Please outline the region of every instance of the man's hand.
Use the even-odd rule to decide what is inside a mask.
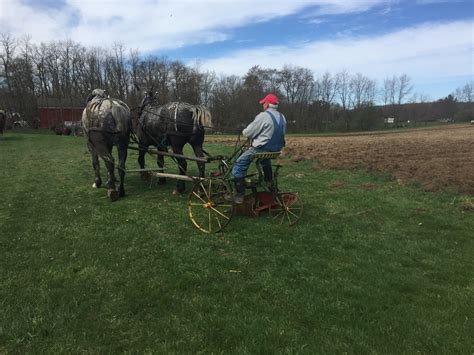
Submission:
[[[247,139],[245,144],[245,148],[248,149],[251,147],[252,143],[253,140],[248,138]],[[242,137],[245,138],[245,136]]]

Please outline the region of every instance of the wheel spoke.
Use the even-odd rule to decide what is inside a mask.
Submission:
[[[285,211],[282,210],[281,215],[282,216],[280,222],[280,224],[284,224],[283,223],[285,219],[286,215]]]
[[[291,214],[297,218],[298,218],[300,217],[296,214],[292,212],[293,211],[289,209],[286,211],[290,214]]]
[[[206,201],[198,194],[194,191],[193,190],[193,195],[194,195],[204,203],[207,203],[207,201]]]
[[[218,217],[216,215],[215,217],[219,226],[219,230],[223,229],[222,228],[222,226]]]
[[[275,212],[274,216],[273,214],[273,219],[277,219],[280,215],[280,214],[284,212],[282,210],[278,210],[278,212]]]
[[[215,212],[221,216],[229,220],[230,218],[225,215],[222,213],[217,209],[213,207],[211,207],[211,210]]]
[[[208,200],[210,199],[210,197],[206,190],[206,189],[202,183],[201,181],[200,183],[200,187],[201,185],[202,190],[205,194]]]
[[[202,231],[208,233],[215,233],[220,231],[230,222],[232,215],[233,204],[227,201],[224,196],[229,192],[229,188],[226,182],[219,179],[205,179],[196,183],[189,198],[188,202],[189,214],[192,221],[195,226]]]
[[[218,204],[218,207],[225,207],[229,208],[233,206],[232,205],[224,204]]]

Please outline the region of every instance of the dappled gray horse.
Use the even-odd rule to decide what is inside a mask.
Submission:
[[[131,128],[131,116],[129,107],[123,102],[117,99],[108,98],[104,90],[100,89],[94,89],[87,99],[87,104],[83,112],[82,119],[82,124],[87,141],[87,145],[92,158],[92,163],[95,173],[94,188],[99,188],[102,184],[99,168],[99,155],[106,165],[108,177],[107,182],[108,195],[113,201],[125,195],[124,185],[125,169],[125,164],[126,160]],[[115,163],[112,154],[113,145],[117,147],[119,162],[119,167],[120,185],[118,193],[115,189],[115,180],[114,169]]]
[[[166,151],[168,146],[171,146],[173,153],[182,155],[184,145],[188,142],[192,147],[194,152],[197,157],[204,157],[203,146],[205,131],[205,127],[209,127],[212,125],[210,112],[205,106],[199,105],[193,105],[182,102],[173,102],[163,105],[159,105],[154,101],[153,91],[147,91],[142,101],[140,114],[136,133],[139,141],[139,153],[138,162],[141,168],[145,169],[145,153],[150,145],[154,146],[161,151]],[[187,159],[177,158],[180,175],[185,175],[187,168]],[[185,183],[181,180],[177,180],[176,191],[182,193],[185,189]],[[199,176],[204,177],[205,171],[205,164],[198,161]],[[158,155],[157,159],[157,163],[160,168],[163,168],[163,156]],[[159,179],[160,184],[165,182],[164,177]]]

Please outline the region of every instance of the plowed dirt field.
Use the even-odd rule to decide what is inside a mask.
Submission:
[[[394,132],[381,132],[361,134],[331,136],[303,137],[287,136],[287,145],[284,150],[284,155],[295,161],[313,159],[318,167],[333,169],[366,169],[370,171],[390,174],[401,183],[418,182],[425,191],[453,190],[474,196],[474,125],[453,125]],[[210,137],[209,141],[219,141],[230,142],[229,139],[221,139]]]

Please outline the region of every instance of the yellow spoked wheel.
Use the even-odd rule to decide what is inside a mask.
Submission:
[[[269,212],[273,219],[281,224],[286,223],[290,225],[297,223],[301,216],[303,211],[303,205],[298,193],[296,192],[278,192],[275,196],[274,200],[270,208],[269,207]]]
[[[222,230],[231,220],[233,212],[233,203],[228,201],[232,193],[228,184],[221,179],[207,178],[206,179],[196,182],[188,198],[188,206],[189,216],[194,225],[203,232],[208,233],[216,233]]]

